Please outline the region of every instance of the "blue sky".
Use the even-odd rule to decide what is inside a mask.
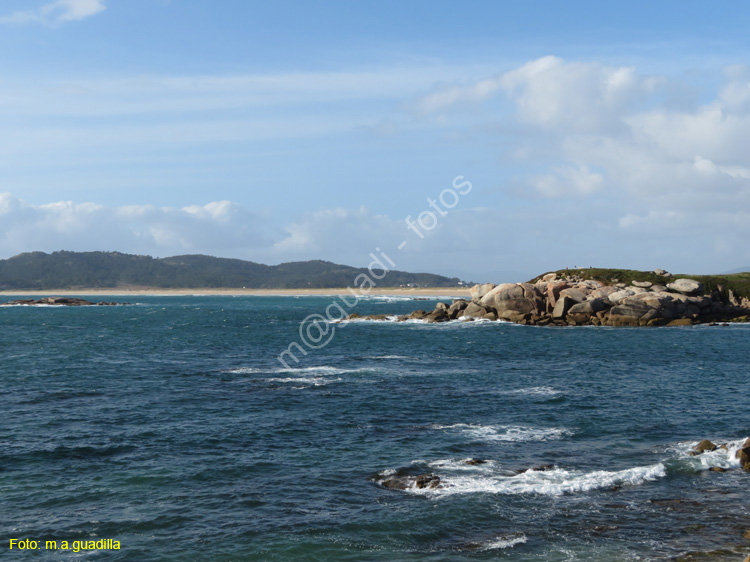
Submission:
[[[376,246],[389,253],[399,269],[438,272],[477,281],[523,280],[544,270],[575,265],[611,266],[699,273],[723,271],[750,264],[750,44],[750,10],[740,2],[723,3],[720,10],[700,2],[633,2],[623,5],[599,2],[272,2],[180,0],[2,0],[0,10],[0,258],[34,250],[112,250],[161,256],[199,252],[270,263],[318,258],[365,266]],[[473,187],[444,215],[429,206],[460,175]],[[422,238],[404,224],[429,211],[437,220]]]

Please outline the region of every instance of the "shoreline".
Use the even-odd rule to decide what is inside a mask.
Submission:
[[[109,289],[94,289],[32,290],[28,291],[16,290],[0,291],[0,297],[35,296],[115,296],[119,297],[136,296],[326,296],[351,295],[349,288],[284,289],[161,289],[155,288],[135,289],[111,288]],[[418,298],[423,297],[468,297],[470,293],[470,287],[444,288],[435,287],[419,288],[399,288],[374,288],[366,292],[361,292],[354,288],[350,289],[362,296],[406,296]]]

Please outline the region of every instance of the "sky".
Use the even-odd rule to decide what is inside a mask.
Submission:
[[[384,252],[399,270],[439,273],[475,282],[521,281],[563,267],[663,268],[676,273],[718,273],[750,265],[750,10],[743,2],[594,2],[426,1],[74,0],[0,0],[0,259],[30,251],[114,251],[161,256],[200,253],[272,264],[314,258],[363,267]]]

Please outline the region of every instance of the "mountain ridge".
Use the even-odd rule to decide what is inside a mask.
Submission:
[[[222,258],[197,254],[191,254],[161,258],[117,252],[82,252],[60,251],[49,254],[42,252],[27,252],[0,261],[0,290],[106,289],[124,287],[171,289],[208,289],[233,288],[266,289],[336,288],[357,285],[358,276],[365,275],[371,278],[374,286],[456,287],[464,283],[460,279],[427,273],[413,273],[387,269],[388,264],[381,260],[382,265],[370,272],[367,268],[358,268],[321,260],[312,260],[269,265],[233,258]],[[383,275],[383,268],[388,272],[382,279],[376,279]]]

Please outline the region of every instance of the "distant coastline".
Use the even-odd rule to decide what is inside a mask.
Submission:
[[[181,289],[141,288],[125,289],[121,288],[113,288],[42,290],[16,290],[0,291],[0,297],[29,296],[133,296],[187,296],[196,295],[219,296],[336,296],[342,294],[349,294],[349,288],[281,289],[238,289],[234,288],[218,289],[207,289],[203,288]],[[470,293],[470,287],[431,287],[421,288],[383,287],[373,289],[367,292],[360,292],[364,296],[397,296],[418,298],[423,297],[433,298],[442,297],[467,297]]]

